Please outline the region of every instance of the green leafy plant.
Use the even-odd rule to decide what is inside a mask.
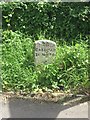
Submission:
[[[33,82],[31,78],[32,74],[32,67],[33,69],[32,65],[34,64],[33,61],[33,44],[30,38],[26,38],[23,36],[22,38],[22,34],[18,33],[20,34],[15,33],[11,31],[5,31],[3,32],[3,36],[2,53],[2,73],[4,86],[2,86],[6,89],[24,89],[27,85],[26,86],[27,82],[29,86],[30,82],[32,85],[32,81]]]
[[[25,34],[33,37],[31,38],[36,40],[39,39],[39,36],[43,36],[48,39],[52,39],[55,41],[61,42],[59,41],[67,41],[72,42],[72,40],[75,41],[79,39],[86,40],[88,39],[88,37],[90,29],[89,30],[90,21],[89,17],[90,9],[88,2],[80,3],[74,3],[76,2],[68,3],[63,3],[65,2],[59,3],[47,2],[42,4],[35,2],[9,2],[5,3],[5,2],[1,4],[2,8],[2,24],[3,30],[7,30],[7,29],[15,31],[20,31]]]
[[[68,89],[75,90],[78,88],[82,88],[83,85],[87,83],[88,79],[88,68],[87,70],[88,64],[88,46],[86,42],[77,43],[74,45],[68,46],[67,44],[59,45],[57,47],[57,52],[55,61],[53,63],[46,65],[43,64],[38,66],[34,65],[34,44],[30,38],[25,38],[21,33],[9,31],[4,31],[3,34],[2,54],[2,60],[3,58],[2,65],[2,69],[3,89],[6,90],[13,90],[17,91],[20,90],[27,91],[31,91],[37,88],[40,89],[44,87],[46,87],[49,89],[61,89],[66,90]]]

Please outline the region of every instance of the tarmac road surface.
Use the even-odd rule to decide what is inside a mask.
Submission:
[[[65,104],[49,102],[41,102],[33,101],[29,99],[15,99],[15,98],[5,102],[5,100],[4,102],[0,96],[0,118],[88,118],[88,113],[89,113],[88,109],[89,105],[88,107],[89,102],[85,102],[77,104],[78,103]]]

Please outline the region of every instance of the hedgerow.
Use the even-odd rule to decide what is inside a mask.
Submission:
[[[67,90],[76,91],[81,90],[84,88],[88,88],[89,92],[90,90],[89,74],[89,45],[90,33],[89,35],[90,27],[90,18],[89,20],[90,8],[88,2],[75,2],[68,3],[64,2],[55,3],[53,2],[42,3],[34,2],[2,2],[1,4],[0,2],[0,7],[2,7],[2,27],[3,31],[2,36],[2,60],[0,59],[1,64],[2,62],[2,73],[1,77],[3,81],[3,90],[6,91],[20,91],[20,90],[28,92],[38,89],[52,89]],[[34,60],[34,42],[40,39],[47,39],[55,41],[57,45],[57,49],[56,50],[57,52],[55,61],[51,64],[45,65],[36,66]],[[1,86],[1,82],[0,80],[0,84]]]
[[[6,30],[19,31],[29,36],[32,36],[32,39],[36,39],[35,40],[39,39],[39,36],[42,35],[46,38],[49,39],[60,42],[61,41],[67,41],[69,42],[79,40],[80,38],[83,40],[88,40],[90,36],[89,37],[90,25],[90,21],[89,17],[90,11],[90,7],[88,3],[89,2],[73,2],[69,3],[65,2],[53,3],[55,2],[49,2],[41,4],[37,2],[10,2],[6,3],[3,3],[2,6],[2,24],[3,30]]]

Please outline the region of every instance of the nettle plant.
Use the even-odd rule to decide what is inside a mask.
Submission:
[[[32,83],[33,81],[31,82],[32,71],[33,65],[33,43],[31,39],[30,38],[26,38],[20,33],[18,33],[18,34],[11,31],[4,31],[3,34],[2,51],[2,72],[3,84],[3,88],[7,90],[8,89],[21,89],[26,87],[27,82]]]

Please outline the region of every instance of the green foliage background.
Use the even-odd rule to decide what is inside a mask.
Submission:
[[[50,2],[42,4],[40,4],[36,2],[25,2],[27,3],[19,2],[10,2],[2,5],[2,9],[3,17],[2,21],[3,23],[3,30],[10,29],[14,31],[20,31],[25,34],[29,36],[33,36],[31,37],[36,40],[39,39],[39,36],[42,35],[46,38],[48,39],[52,39],[59,42],[61,40],[59,39],[66,41],[78,40],[81,36],[81,39],[87,40],[89,36],[90,32],[90,20],[89,16],[90,12],[90,7],[88,2],[80,3],[76,2],[63,3],[65,2],[60,3],[56,3]]]
[[[21,90],[26,91],[30,91],[41,88],[56,89],[56,88],[60,89],[64,88],[64,90],[70,89],[71,90],[82,90],[83,86],[85,89],[86,87],[90,88],[88,73],[88,51],[89,47],[88,44],[90,37],[89,33],[90,31],[90,20],[89,16],[90,12],[90,7],[88,3],[52,3],[54,2],[49,3],[39,4],[40,3],[16,2],[8,2],[10,3],[5,3],[1,4],[2,8],[2,26],[3,30],[2,37],[3,38],[2,45],[2,71],[3,87],[4,91],[13,91],[11,90],[17,91]],[[47,65],[35,66],[34,63],[34,41],[40,39],[49,39],[55,41],[57,44],[57,54],[54,63]]]

